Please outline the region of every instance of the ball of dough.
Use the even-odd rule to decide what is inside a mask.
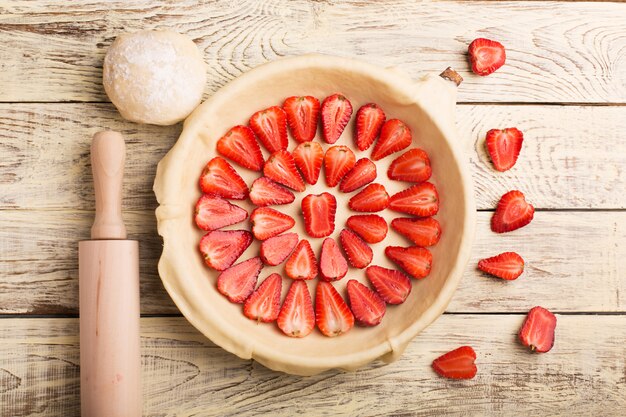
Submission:
[[[103,82],[106,93],[123,117],[130,121],[160,125],[169,125],[177,123],[187,117],[201,101],[206,81],[206,65],[200,52],[192,40],[185,36],[171,31],[142,31],[118,36],[109,49],[105,57],[103,68]]]

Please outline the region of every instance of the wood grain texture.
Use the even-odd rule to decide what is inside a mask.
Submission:
[[[396,66],[415,77],[425,71],[440,71],[450,65],[461,72],[466,81],[461,87],[460,100],[470,102],[626,102],[626,33],[623,29],[626,18],[626,4],[611,3],[533,2],[468,2],[362,1],[252,0],[235,2],[227,0],[197,2],[190,0],[161,3],[145,0],[129,3],[120,1],[92,2],[87,0],[73,1],[71,8],[59,0],[39,1],[18,0],[0,4],[0,101],[102,101],[106,99],[101,84],[101,66],[106,49],[118,34],[125,31],[172,28],[186,34],[195,40],[210,66],[207,93],[211,93],[245,70],[282,56],[316,52],[356,57],[387,66]],[[476,37],[496,38],[507,46],[507,65],[488,78],[471,76],[465,56],[468,44]]]

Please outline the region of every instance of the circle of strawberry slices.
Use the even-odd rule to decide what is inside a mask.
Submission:
[[[406,190],[390,196],[382,184],[376,183],[377,171],[375,162],[409,148],[413,142],[410,128],[399,119],[387,119],[383,109],[373,103],[365,104],[356,111],[354,146],[362,152],[372,148],[369,158],[357,159],[349,146],[335,145],[352,117],[352,104],[343,94],[332,94],[321,103],[313,96],[296,96],[287,98],[281,107],[273,106],[252,114],[248,126],[235,125],[216,142],[217,156],[208,162],[199,179],[202,194],[195,207],[195,223],[207,233],[200,239],[199,248],[207,266],[219,272],[216,289],[234,303],[243,303],[243,315],[258,322],[276,322],[281,331],[292,337],[305,337],[316,327],[327,337],[347,333],[355,323],[364,326],[378,326],[386,311],[386,305],[402,304],[412,290],[411,278],[422,279],[431,271],[432,256],[427,247],[437,244],[441,234],[439,222],[432,217],[439,210],[439,199],[435,185],[428,181],[431,175],[430,159],[424,150],[414,147],[395,157],[388,168],[387,177],[392,180],[413,183]],[[387,209],[409,215],[393,219],[390,227],[413,243],[410,247],[386,246],[385,255],[399,268],[391,269],[371,264],[374,254],[369,245],[383,241],[389,232],[387,222],[377,213]],[[289,231],[296,223],[295,219],[274,207],[295,203],[295,192],[302,193],[301,211],[307,237]],[[354,212],[343,225],[336,224],[337,200],[330,190],[337,187],[341,193],[353,193],[347,205]],[[350,267],[363,270],[372,288],[352,278],[347,282],[347,303],[332,283],[347,276]],[[291,283],[285,299],[281,304],[283,277],[276,272],[267,276],[257,288],[257,282],[264,266],[281,266]],[[250,213],[231,201],[249,199],[255,207],[249,215],[250,228],[221,230],[245,221]],[[307,187],[318,182],[323,167],[328,192],[305,194]],[[258,256],[237,262],[255,238],[261,242]],[[260,174],[249,187],[237,171],[240,167]],[[322,126],[323,139],[330,146],[325,150],[315,139],[318,123]],[[317,278],[314,304],[305,281]],[[324,239],[317,257],[308,238]],[[297,145],[290,153],[288,129]],[[342,227],[338,241],[330,237],[337,227]],[[264,161],[261,145],[271,155]]]

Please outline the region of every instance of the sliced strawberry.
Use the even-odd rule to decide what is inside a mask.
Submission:
[[[468,52],[472,70],[476,75],[485,76],[490,74],[498,69],[505,63],[506,55],[504,46],[499,42],[483,38],[477,38],[469,45]]]
[[[378,140],[372,151],[371,158],[375,161],[379,160],[389,155],[404,149],[411,145],[412,141],[411,129],[403,122],[397,119],[391,119],[386,121],[382,127],[379,139]]]
[[[255,136],[253,132],[248,126],[238,125],[232,128],[221,138],[217,141],[217,152],[242,166],[251,170],[257,171],[261,170],[264,162],[262,153]]]
[[[331,283],[323,281],[319,281],[317,285],[315,303],[315,312],[316,324],[323,335],[330,337],[338,336],[347,332],[354,326],[354,317],[348,306],[340,295]]]
[[[377,173],[375,164],[367,158],[363,158],[358,160],[352,169],[345,175],[341,181],[340,188],[341,192],[351,192],[368,184],[376,179]]]
[[[327,143],[333,144],[338,140],[350,119],[352,114],[352,106],[349,100],[344,96],[340,94],[333,94],[325,99],[321,106],[321,116],[324,138]]]
[[[454,379],[471,379],[477,374],[477,368],[475,364],[476,356],[474,349],[469,346],[462,346],[439,357],[433,361],[432,366],[435,371],[442,377]]]
[[[273,106],[263,110],[259,111],[253,114],[249,121],[249,125],[264,146],[270,153],[274,153],[280,150],[286,150],[288,145],[287,124],[285,111],[281,108],[277,106]]]
[[[334,281],[342,279],[348,273],[348,264],[334,239],[330,238],[326,238],[323,242],[321,252],[319,259],[319,269],[323,280],[328,281]]]
[[[367,186],[357,194],[351,197],[349,204],[350,209],[359,212],[376,212],[384,210],[389,206],[390,198],[383,185],[375,183],[372,183]]]
[[[386,305],[379,295],[366,286],[356,280],[352,279],[347,282],[347,291],[351,310],[358,324],[364,326],[376,326],[381,322],[386,311]]]
[[[372,250],[365,241],[349,229],[344,229],[340,234],[340,238],[343,249],[347,256],[348,260],[353,267],[362,269],[371,263],[373,256]]]
[[[303,239],[298,244],[288,259],[285,266],[285,273],[291,278],[297,280],[310,280],[316,277],[318,273],[317,261],[315,255],[309,242]]]
[[[282,288],[282,278],[278,273],[273,273],[266,278],[256,290],[250,296],[245,302],[243,311],[245,316],[258,322],[271,322],[277,320],[280,310],[280,300]]]
[[[389,203],[389,208],[394,211],[400,212],[422,217],[426,217],[431,216],[437,213],[439,209],[439,197],[435,186],[429,182],[424,182],[413,186],[392,196]]]
[[[537,306],[530,310],[518,334],[519,339],[524,346],[530,347],[531,351],[542,353],[550,351],[554,344],[555,335],[555,331],[557,320],[555,315],[543,307]]]
[[[204,258],[206,264],[210,267],[219,271],[222,271],[231,266],[252,243],[252,234],[246,230],[231,230],[227,231],[215,230],[208,233],[200,240],[199,249]]]
[[[439,240],[442,232],[441,227],[438,221],[430,216],[426,218],[397,218],[391,221],[392,228],[400,234],[404,236],[418,246],[425,247],[435,245]]]
[[[315,326],[315,315],[310,294],[307,285],[304,281],[293,281],[281,308],[277,321],[278,326],[287,336],[300,338],[309,335]]]
[[[385,253],[387,257],[399,266],[406,272],[414,278],[419,279],[426,277],[430,272],[432,268],[432,255],[428,249],[416,246],[413,246],[405,248],[396,246],[390,246],[385,249]]]
[[[411,292],[412,287],[411,282],[409,277],[400,271],[385,268],[373,265],[366,269],[366,275],[380,297],[386,302],[394,305],[403,303]]]
[[[312,141],[315,137],[320,109],[320,103],[317,98],[310,96],[294,96],[286,99],[283,104],[283,108],[286,114],[289,127],[295,140],[300,143]]]
[[[427,181],[431,176],[432,171],[428,154],[423,150],[418,148],[414,148],[404,153],[394,160],[389,167],[387,173],[389,178],[395,180],[400,181],[415,182],[417,183]]]
[[[203,170],[199,182],[202,192],[208,194],[214,194],[229,199],[241,200],[246,198],[248,191],[247,185],[231,165],[224,159],[220,157],[215,157],[209,161]]]
[[[491,228],[493,232],[500,233],[509,232],[522,227],[530,223],[534,216],[534,207],[530,204],[526,202],[524,194],[517,190],[512,190],[502,196],[491,219]]]
[[[507,128],[502,130],[498,129],[492,129],[487,132],[486,139],[486,146],[492,161],[496,170],[503,172],[508,170],[514,166],[520,153],[523,141],[523,133],[516,128]]]
[[[271,266],[275,266],[280,264],[291,254],[298,242],[298,234],[293,232],[291,233],[287,233],[267,239],[261,243],[260,252],[260,257],[264,263]]]
[[[313,185],[317,183],[321,169],[323,158],[324,160],[324,152],[322,146],[317,142],[304,142],[296,147],[293,152],[293,157],[296,165],[307,183]]]
[[[384,111],[376,104],[372,103],[364,104],[357,112],[356,117],[356,145],[360,151],[364,151],[368,149],[378,136],[386,118]]]
[[[356,159],[354,154],[347,146],[331,146],[326,152],[324,159],[324,165],[326,184],[330,187],[335,187],[355,165]]]
[[[369,243],[377,243],[383,240],[386,236],[388,229],[386,221],[380,216],[373,214],[367,214],[365,215],[354,215],[348,218],[346,225],[364,240]]]
[[[226,200],[218,196],[209,194],[203,194],[197,202],[195,208],[194,217],[196,225],[201,229],[207,231],[218,229],[227,226],[238,223],[244,220],[248,217],[247,211],[238,206],[232,204]]]
[[[507,280],[514,280],[522,274],[524,269],[524,261],[521,256],[514,252],[505,252],[496,256],[480,260],[478,264],[479,269],[491,275]]]
[[[260,207],[271,205],[278,205],[289,204],[295,200],[294,194],[289,190],[266,177],[258,177],[252,184],[250,188],[249,197],[252,203]]]
[[[243,303],[252,293],[256,285],[258,276],[263,266],[259,257],[255,257],[241,262],[226,269],[220,273],[217,279],[217,287],[219,292],[228,298],[231,302],[238,303]]]
[[[257,240],[265,240],[278,235],[292,228],[295,224],[295,220],[290,216],[268,207],[258,207],[251,214],[250,220],[252,227],[252,232]]]
[[[316,238],[329,236],[334,231],[335,225],[335,216],[337,205],[335,197],[327,192],[316,195],[311,194],[302,199],[301,206],[306,230],[309,235]]]
[[[278,183],[286,186],[296,191],[302,192],[306,189],[304,182],[297,169],[295,163],[293,156],[288,152],[284,150],[280,150],[270,156],[266,162],[263,169],[264,175],[270,179]]]

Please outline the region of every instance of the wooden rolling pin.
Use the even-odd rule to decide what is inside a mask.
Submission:
[[[80,351],[81,401],[81,414],[85,417],[129,417],[142,416],[141,379],[138,241],[128,241],[121,213],[122,182],[125,158],[125,144],[121,134],[110,130],[94,134],[91,149],[91,156],[96,202],[96,215],[91,231],[91,240],[79,242]]]

